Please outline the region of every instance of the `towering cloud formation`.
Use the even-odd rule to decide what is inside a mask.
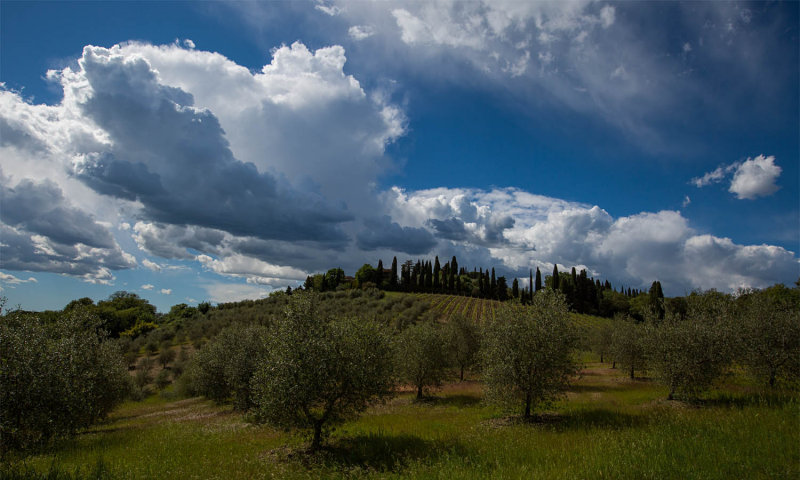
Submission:
[[[133,253],[142,257],[140,264],[151,272],[169,271],[171,261],[190,262],[197,270],[248,281],[246,291],[207,281],[215,297],[258,293],[257,285],[279,286],[304,279],[308,273],[340,265],[351,272],[366,261],[388,260],[395,255],[458,255],[461,265],[498,267],[502,273],[525,275],[530,267],[577,266],[616,281],[640,286],[658,278],[672,294],[698,287],[731,288],[793,280],[798,268],[794,254],[776,246],[744,246],[693,229],[679,212],[663,211],[614,218],[599,206],[579,204],[511,188],[479,189],[442,188],[409,192],[397,187],[381,191],[375,186],[390,164],[384,148],[407,131],[403,111],[378,94],[365,91],[357,79],[344,73],[345,51],[338,45],[312,51],[300,43],[274,49],[272,61],[255,73],[220,55],[191,48],[133,43],[106,48],[87,46],[76,66],[48,74],[64,88],[64,100],[53,106],[31,104],[14,91],[0,90],[0,126],[2,269],[58,272],[93,282],[113,283],[113,271],[138,267]],[[407,42],[447,44],[484,53],[516,36],[517,19],[489,7],[480,15],[483,35],[472,35],[465,14],[474,4],[464,5],[465,12],[397,9],[393,13]],[[539,5],[523,17],[546,34],[574,34],[611,28],[616,22],[613,8],[596,8],[586,15],[541,11]],[[745,199],[770,193],[780,170],[772,157],[761,156],[738,165],[730,190]],[[431,17],[441,15],[444,31],[432,28]],[[554,40],[542,35],[529,41],[544,45]],[[123,252],[121,244],[138,246],[139,252]],[[525,63],[510,62],[523,73]],[[515,48],[524,57],[524,45]]]

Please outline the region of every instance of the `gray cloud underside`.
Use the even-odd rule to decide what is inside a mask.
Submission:
[[[148,63],[144,59],[109,55],[106,50],[87,47],[79,64],[93,92],[81,105],[83,113],[108,133],[113,143],[112,151],[94,156],[87,156],[75,165],[75,175],[99,193],[139,201],[144,207],[143,216],[162,223],[186,224],[225,230],[238,235],[252,235],[260,238],[286,240],[313,240],[325,243],[343,243],[347,238],[338,225],[353,218],[346,210],[329,205],[321,197],[297,192],[271,175],[259,172],[254,165],[240,162],[234,158],[217,119],[210,111],[193,108],[191,95],[177,89],[160,85]]]
[[[364,219],[364,229],[357,235],[356,242],[359,248],[366,250],[375,250],[381,248],[403,252],[414,255],[428,253],[437,244],[434,236],[425,228],[404,227],[392,221],[388,215],[377,218]]]

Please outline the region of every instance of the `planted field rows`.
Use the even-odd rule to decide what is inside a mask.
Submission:
[[[419,294],[419,298],[429,303],[430,307],[441,319],[446,320],[455,315],[462,315],[478,323],[494,318],[494,313],[496,309],[502,303],[497,301],[472,297],[426,293],[427,294]]]

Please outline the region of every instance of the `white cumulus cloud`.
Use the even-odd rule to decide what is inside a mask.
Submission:
[[[775,184],[782,171],[781,167],[775,164],[775,156],[768,156],[760,155],[754,158],[749,158],[741,164],[737,168],[730,186],[729,191],[735,194],[740,199],[754,199],[760,196],[769,196],[776,192],[780,187]]]
[[[770,196],[780,188],[776,182],[782,171],[781,167],[775,164],[775,157],[762,155],[753,158],[749,158],[743,162],[735,162],[731,164],[720,166],[714,170],[699,177],[691,179],[689,183],[699,188],[715,183],[720,183],[734,173],[730,183],[729,192],[733,193],[740,199],[752,199],[762,196]]]

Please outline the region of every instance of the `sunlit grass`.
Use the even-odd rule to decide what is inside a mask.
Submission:
[[[5,466],[5,473],[42,474],[41,478],[74,478],[86,476],[93,478],[312,478],[324,477],[435,478],[796,478],[800,475],[800,410],[796,395],[777,394],[761,396],[746,387],[719,388],[697,404],[665,401],[667,390],[646,379],[631,380],[604,365],[591,364],[566,395],[529,424],[481,402],[481,384],[473,381],[449,384],[424,401],[415,401],[413,393],[401,394],[332,432],[326,451],[312,457],[301,452],[306,439],[294,433],[248,424],[242,415],[200,399],[171,401],[155,396],[141,403],[126,403],[116,410],[107,422],[43,452]]]

